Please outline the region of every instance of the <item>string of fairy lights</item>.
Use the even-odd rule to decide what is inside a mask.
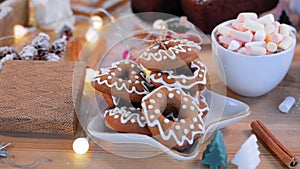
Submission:
[[[96,35],[97,35],[97,31],[100,31],[103,26],[103,20],[100,16],[96,15],[89,17],[82,15],[75,15],[76,18],[87,20],[90,24],[90,26],[85,34],[85,39],[89,42],[94,42],[98,39],[96,38],[91,38]],[[21,39],[28,34],[37,30],[36,26],[30,27],[25,27],[21,25],[15,25],[13,30],[14,35],[13,35],[15,39]]]

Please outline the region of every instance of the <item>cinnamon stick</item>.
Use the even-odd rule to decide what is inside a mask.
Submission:
[[[260,140],[264,142],[266,146],[268,146],[276,155],[287,167],[291,168],[295,168],[299,162],[299,160],[274,136],[271,132],[260,120],[256,120],[256,121],[251,122],[251,126],[253,133],[257,135],[260,139]]]

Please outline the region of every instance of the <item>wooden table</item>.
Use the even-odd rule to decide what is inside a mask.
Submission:
[[[228,96],[244,102],[250,106],[252,113],[248,118],[222,129],[225,145],[227,146],[228,160],[228,168],[238,168],[229,162],[241,146],[251,134],[250,122],[254,120],[259,119],[265,123],[270,129],[282,142],[289,149],[300,159],[300,65],[300,44],[298,43],[296,49],[292,65],[288,73],[281,83],[273,90],[269,93],[261,97],[251,98],[242,97],[234,93],[230,90],[226,88],[218,76],[212,60],[211,52],[209,46],[204,46],[202,55],[206,58],[212,80],[216,90],[220,90]],[[78,134],[72,137],[64,137],[26,134],[6,134],[0,133],[0,142],[12,142],[12,146],[8,149],[15,162],[21,164],[29,164],[36,158],[40,156],[46,156],[54,161],[42,164],[37,168],[81,168],[103,168],[107,169],[114,168],[126,168],[130,169],[135,168],[147,168],[151,169],[156,168],[182,168],[189,169],[208,168],[200,164],[201,154],[194,160],[188,161],[177,161],[165,154],[161,154],[150,158],[138,158],[134,159],[118,156],[106,151],[97,145],[92,141],[90,141],[90,149],[88,153],[83,155],[76,155],[72,149],[72,143],[75,138],[83,135],[80,131]],[[258,142],[261,162],[258,168],[263,169],[274,169],[285,168],[278,158],[263,145]],[[288,114],[280,113],[277,107],[286,96],[294,96],[296,99],[296,103]],[[0,158],[0,168],[12,168],[9,164],[6,158]],[[118,10],[117,14],[121,17],[122,12],[128,12],[128,4],[126,4]],[[204,143],[203,147],[207,146]]]

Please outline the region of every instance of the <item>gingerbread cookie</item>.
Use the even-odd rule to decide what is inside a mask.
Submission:
[[[199,108],[198,105],[192,97],[184,93],[181,89],[177,88],[173,88],[162,86],[153,91],[149,94],[144,97],[142,101],[142,113],[145,115],[148,127],[154,138],[155,138],[168,147],[178,149],[183,149],[190,145],[203,134],[205,133],[203,117],[204,110]]]
[[[178,39],[170,39],[168,40],[159,41],[142,52],[138,59],[139,59],[139,61],[143,66],[149,70],[154,71],[169,70],[184,66],[199,57],[197,53],[201,50],[201,47],[196,43],[192,41],[189,41],[185,39],[182,40]]]
[[[106,94],[117,97],[134,102],[141,102],[142,97],[149,93],[148,87],[149,85],[145,77],[145,73],[141,69],[139,65],[132,61],[128,60],[123,60],[118,62],[113,63],[110,68],[102,69],[100,70],[98,75],[92,80],[92,84],[95,89]]]
[[[106,110],[104,114],[105,118],[105,124],[110,128],[119,132],[135,133],[142,134],[151,135],[146,123],[145,118],[141,112],[141,109],[137,108],[129,107],[123,107],[119,108],[117,107],[113,109]]]
[[[201,90],[205,87],[207,80],[206,78],[207,74],[207,69],[205,65],[198,59],[193,61],[187,66],[171,70],[163,70],[159,72],[151,72],[151,74],[149,77],[150,81],[154,86],[158,87],[163,85],[171,87],[176,87],[188,90],[192,88],[197,85],[199,85],[198,86],[197,90]]]

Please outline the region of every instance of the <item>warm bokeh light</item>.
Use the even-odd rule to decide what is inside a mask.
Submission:
[[[89,28],[86,33],[85,36],[85,38],[87,41],[92,43],[97,41],[99,37],[99,34],[97,30],[92,27],[89,27]]]
[[[76,154],[84,154],[88,151],[89,147],[89,143],[87,138],[78,138],[74,140],[73,145],[73,149]]]
[[[28,29],[27,29],[21,25],[15,25],[14,28],[14,36],[16,39],[20,39],[24,37],[28,32]]]
[[[91,19],[93,27],[97,30],[100,30],[102,28],[103,24],[103,20],[100,16],[94,15],[90,17],[92,18]]]

